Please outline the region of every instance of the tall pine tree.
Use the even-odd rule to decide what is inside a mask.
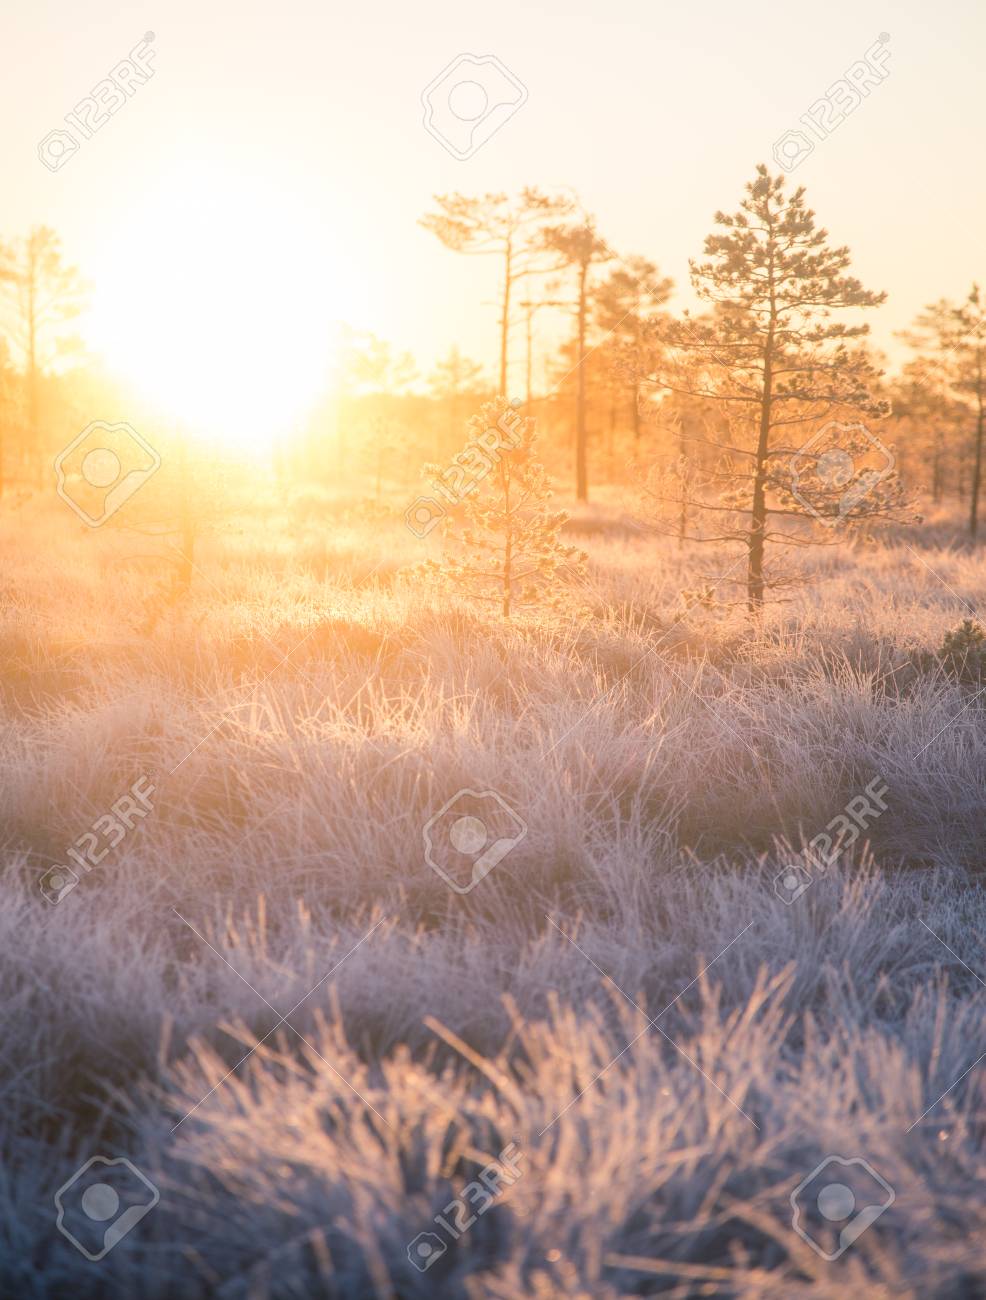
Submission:
[[[716,527],[716,540],[740,541],[746,550],[746,597],[751,612],[758,613],[771,580],[764,566],[767,543],[798,547],[811,541],[804,527],[781,528],[784,518],[828,523],[889,513],[900,506],[900,485],[887,460],[871,468],[872,452],[880,462],[882,443],[857,422],[860,416],[883,419],[888,408],[870,392],[879,377],[858,341],[869,331],[866,324],[848,324],[833,318],[833,312],[878,306],[886,296],[868,291],[851,275],[849,249],[829,245],[827,231],[817,228],[802,187],[786,195],[784,176],[771,176],[761,163],[736,214],[716,213],[717,231],[706,238],[703,260],[691,263],[693,287],[712,310],[700,320],[685,318],[657,328],[671,350],[651,378],[666,389],[713,400],[723,413],[730,440],[721,447],[729,467],[729,489],[719,501],[696,500],[695,509],[725,512],[726,520]],[[839,430],[825,432],[837,419]]]

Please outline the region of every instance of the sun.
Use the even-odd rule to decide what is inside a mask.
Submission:
[[[221,176],[204,169],[184,172],[125,209],[106,241],[94,278],[96,290],[86,332],[93,349],[167,419],[179,423],[193,436],[246,456],[263,455],[290,435],[323,386],[330,371],[340,322],[356,301],[353,279],[334,254],[330,231],[320,215],[295,195],[272,193],[260,182]]]

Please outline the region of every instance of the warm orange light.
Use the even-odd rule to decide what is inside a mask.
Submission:
[[[355,302],[356,284],[333,249],[331,227],[293,196],[267,192],[261,184],[222,177],[200,168],[175,179],[128,208],[105,251],[105,263],[92,267],[96,290],[88,328],[91,345],[106,356],[109,366],[131,382],[167,416],[181,421],[194,435],[252,455],[262,454],[289,432],[323,386],[333,360],[337,321],[346,317]]]

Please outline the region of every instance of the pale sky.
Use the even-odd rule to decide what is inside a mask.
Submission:
[[[865,286],[890,292],[888,305],[869,315],[880,347],[929,299],[964,296],[973,277],[986,281],[986,170],[983,166],[982,50],[986,47],[986,5],[968,0],[930,7],[925,0],[832,0],[823,6],[656,3],[652,0],[476,5],[457,3],[335,5],[304,0],[168,0],[168,4],[5,0],[2,23],[0,174],[4,177],[0,239],[44,221],[61,232],[67,254],[101,289],[88,335],[127,364],[166,349],[184,320],[208,337],[210,293],[235,299],[237,321],[228,352],[247,351],[244,382],[250,382],[249,331],[258,312],[264,349],[298,354],[298,370],[319,366],[325,322],[341,318],[413,352],[424,370],[454,341],[493,372],[496,312],[492,266],[449,253],[415,223],[437,191],[515,190],[526,184],[575,187],[615,249],[649,256],[678,283],[678,306],[688,303],[687,260],[699,253],[716,208],[734,209],[757,160],[770,161],[771,146],[885,32],[890,34],[889,74],[793,173],[835,241],[848,243]],[[422,126],[421,91],[460,53],[494,54],[527,89],[528,100],[472,158],[457,162]],[[148,32],[154,32],[154,75],[56,172],[39,162],[38,144]],[[221,264],[202,303],[189,302],[203,265]]]

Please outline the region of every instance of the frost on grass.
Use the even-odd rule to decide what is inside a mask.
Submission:
[[[986,908],[979,881],[986,745],[973,681],[923,666],[982,585],[982,561],[943,547],[922,554],[943,582],[893,542],[818,557],[815,579],[751,638],[741,619],[696,608],[681,621],[678,593],[701,577],[670,547],[602,531],[590,538],[585,613],[530,623],[420,591],[398,575],[401,538],[377,522],[321,565],[287,575],[268,536],[204,559],[211,580],[147,634],[140,631],[140,582],[121,577],[111,613],[90,551],[52,541],[49,573],[26,537],[7,537],[11,599],[0,613],[4,723],[0,794],[6,867],[0,929],[0,1095],[5,1103],[0,1188],[0,1294],[30,1297],[510,1297],[978,1295],[984,1286],[983,1026]],[[161,1203],[99,1264],[90,1264],[54,1230],[53,1192],[92,1154],[127,1155],[161,1188]],[[495,788],[523,815],[529,834],[468,897],[454,896],[423,860],[421,825],[461,787]],[[895,1189],[894,1205],[834,1264],[825,1263],[791,1228],[790,1192],[827,1155],[864,1156]],[[40,900],[37,877],[143,771],[156,780],[155,812],[59,905]],[[889,805],[860,842],[789,905],[774,878],[877,775]],[[522,1155],[520,1178],[424,1273],[406,1249],[510,1141]],[[386,582],[361,578],[379,559]]]

